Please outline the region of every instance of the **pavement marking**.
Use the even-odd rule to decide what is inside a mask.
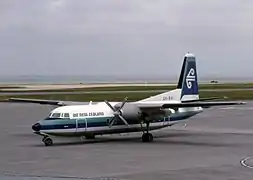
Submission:
[[[18,177],[33,178],[45,178],[60,179],[73,179],[88,180],[92,180],[92,178],[86,177],[72,176],[68,176],[52,175],[46,176],[48,175],[34,175],[24,174],[8,173],[7,173],[2,174],[6,177]]]
[[[253,157],[246,157],[248,158],[244,158],[244,159],[240,161],[241,165],[248,168],[253,169],[253,166],[248,165],[247,162],[248,160],[253,159]]]
[[[223,107],[221,108],[218,109],[225,110],[253,110],[253,107]]]

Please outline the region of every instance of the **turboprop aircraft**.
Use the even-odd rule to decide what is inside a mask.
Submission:
[[[42,141],[47,146],[53,145],[52,137],[57,136],[68,137],[72,136],[83,137],[87,139],[93,139],[97,135],[120,133],[139,132],[143,132],[142,139],[143,142],[149,142],[153,141],[153,136],[150,131],[167,127],[187,119],[203,111],[203,109],[215,106],[239,105],[246,104],[242,102],[222,101],[215,101],[209,102],[217,97],[200,99],[198,89],[198,80],[195,56],[191,53],[187,53],[184,58],[180,75],[176,89],[137,101],[128,103],[126,99],[122,102],[108,102],[107,100],[93,104],[85,105],[78,102],[70,103],[66,101],[44,100],[34,99],[11,98],[7,101],[16,102],[23,102],[45,104],[59,106],[51,111],[47,117],[35,123],[32,127],[34,133],[43,137]]]

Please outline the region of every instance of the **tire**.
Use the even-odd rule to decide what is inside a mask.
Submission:
[[[144,133],[142,136],[142,141],[145,142],[152,142],[153,140],[153,135],[150,133]]]
[[[53,140],[51,138],[47,137],[44,139],[43,138],[45,146],[52,146],[53,144]]]

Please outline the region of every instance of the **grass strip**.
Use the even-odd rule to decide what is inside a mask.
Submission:
[[[159,94],[158,93],[152,92],[148,92],[126,93],[118,93],[114,92],[116,93],[106,94],[101,93],[97,94],[73,94],[69,93],[63,94],[50,94],[30,95],[15,95],[11,96],[3,95],[0,96],[0,100],[5,100],[11,97],[21,98],[42,99],[56,100],[73,101],[101,101],[105,100],[114,101],[121,101],[126,97],[128,97],[129,101],[134,101],[146,98],[155,95]],[[226,97],[230,98],[225,100],[253,100],[253,91],[216,91],[210,92],[208,92],[204,91],[200,92],[200,97],[203,98],[218,96],[219,97],[228,96]]]

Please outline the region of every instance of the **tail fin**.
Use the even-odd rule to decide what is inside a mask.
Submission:
[[[184,59],[182,67],[181,72],[177,86],[177,89],[176,89],[160,94],[141,100],[138,102],[157,101],[166,101],[171,100],[180,101],[195,100],[199,99],[198,90],[197,72],[195,56],[193,54],[187,53],[184,58]]]
[[[181,92],[181,101],[190,100],[194,100],[199,99],[198,84],[198,80],[196,62],[195,57],[193,54],[187,53],[184,58],[184,60],[181,71],[180,77],[178,82],[177,89],[182,89]]]

